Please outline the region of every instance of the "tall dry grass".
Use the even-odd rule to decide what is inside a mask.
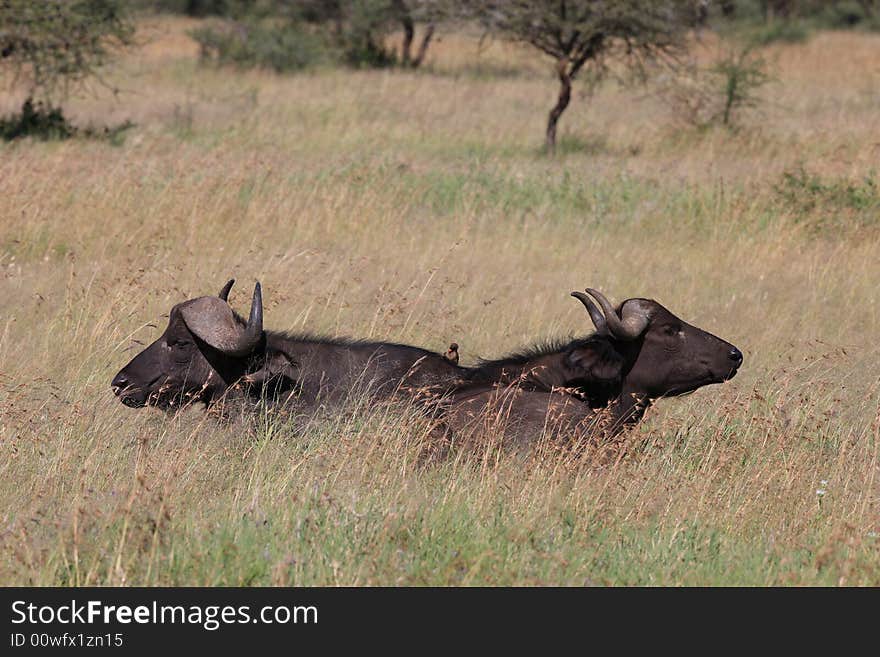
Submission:
[[[522,53],[496,44],[478,56],[475,41],[450,36],[436,45],[428,72],[322,71],[291,77],[198,68],[181,21],[159,20],[144,27],[150,41],[112,73],[126,92],[116,101],[105,92],[71,103],[70,114],[80,122],[111,123],[129,118],[138,124],[120,147],[97,141],[0,145],[0,583],[13,584],[880,584],[880,512],[878,387],[880,244],[876,224],[853,228],[846,206],[795,207],[777,192],[781,174],[801,166],[831,182],[874,176],[880,132],[876,120],[880,41],[871,35],[829,34],[775,51],[780,83],[771,88],[764,114],[738,135],[682,131],[652,96],[608,86],[589,99],[577,98],[562,122],[562,156],[551,160],[539,155],[541,128],[555,84]],[[730,340],[746,353],[742,373],[731,382],[659,404],[614,452],[579,459],[544,449],[525,459],[485,452],[424,468],[416,464],[428,427],[405,411],[360,407],[340,416],[289,420],[263,415],[250,425],[220,426],[195,409],[174,418],[121,406],[108,390],[111,377],[140,347],[160,335],[168,308],[184,298],[215,292],[230,275],[240,280],[231,302],[242,308],[255,278],[264,283],[267,327],[403,341],[441,350],[453,339],[461,344],[464,361],[496,356],[543,337],[586,333],[588,318],[567,292],[591,284],[615,298],[653,296],[688,321]],[[4,113],[21,101],[14,92],[0,101]]]

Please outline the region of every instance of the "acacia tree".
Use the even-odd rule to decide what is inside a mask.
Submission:
[[[608,64],[614,60],[633,72],[643,72],[648,63],[660,61],[671,62],[684,47],[686,32],[696,19],[695,0],[503,0],[496,2],[468,2],[469,10],[478,17],[487,29],[513,41],[527,44],[553,58],[560,85],[557,99],[548,116],[545,139],[548,152],[555,152],[558,121],[570,103],[573,81],[585,67],[590,66],[595,80],[609,72]]]
[[[51,102],[67,95],[72,87],[99,76],[99,68],[107,62],[116,48],[130,44],[135,30],[124,15],[121,0],[42,0],[35,2],[28,0],[0,0],[0,64],[12,70],[15,78],[26,83],[29,89],[29,98]]]

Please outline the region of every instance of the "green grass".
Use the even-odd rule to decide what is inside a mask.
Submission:
[[[838,179],[826,180],[801,168],[784,173],[775,190],[781,205],[793,213],[795,217],[818,230],[831,231],[847,230],[853,227],[875,227],[880,219],[880,192],[875,172],[871,171],[860,180]]]

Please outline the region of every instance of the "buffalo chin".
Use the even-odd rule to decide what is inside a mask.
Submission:
[[[735,368],[726,375],[721,376],[710,373],[704,379],[699,382],[688,385],[677,386],[666,392],[663,396],[667,397],[682,396],[690,394],[703,387],[723,383],[733,378],[737,372]]]
[[[128,407],[133,408],[141,408],[147,405],[144,400],[136,399],[132,397],[124,396],[120,396],[120,400],[122,404]]]
[[[133,396],[120,396],[119,399],[125,406],[132,408],[143,408],[145,407],[156,408],[163,411],[176,410],[180,408],[183,404],[179,405],[174,403],[172,398],[153,391],[144,398]]]

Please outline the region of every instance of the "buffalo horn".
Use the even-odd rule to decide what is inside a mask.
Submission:
[[[239,355],[246,354],[252,352],[260,342],[263,332],[263,310],[261,290],[261,284],[257,282],[253,293],[252,304],[247,325],[239,347]]]
[[[235,279],[230,279],[223,287],[218,295],[218,297],[224,301],[228,302],[228,296],[232,287],[235,283]]]
[[[582,292],[574,291],[570,295],[581,301],[586,308],[589,314],[591,319],[595,326],[599,335],[607,335],[608,329],[605,318],[601,312],[587,295]]]
[[[254,290],[253,300],[247,325],[244,330],[235,318],[233,311],[226,302],[217,297],[203,297],[187,302],[180,307],[181,314],[190,331],[209,345],[230,356],[244,356],[253,352],[260,342],[263,331],[263,316],[261,286],[257,283]]]
[[[604,312],[609,331],[615,337],[621,340],[635,340],[642,334],[649,324],[649,317],[640,304],[632,303],[625,303],[622,309],[622,317],[618,318],[616,311],[606,297],[596,290],[587,287],[586,292],[596,299]]]

